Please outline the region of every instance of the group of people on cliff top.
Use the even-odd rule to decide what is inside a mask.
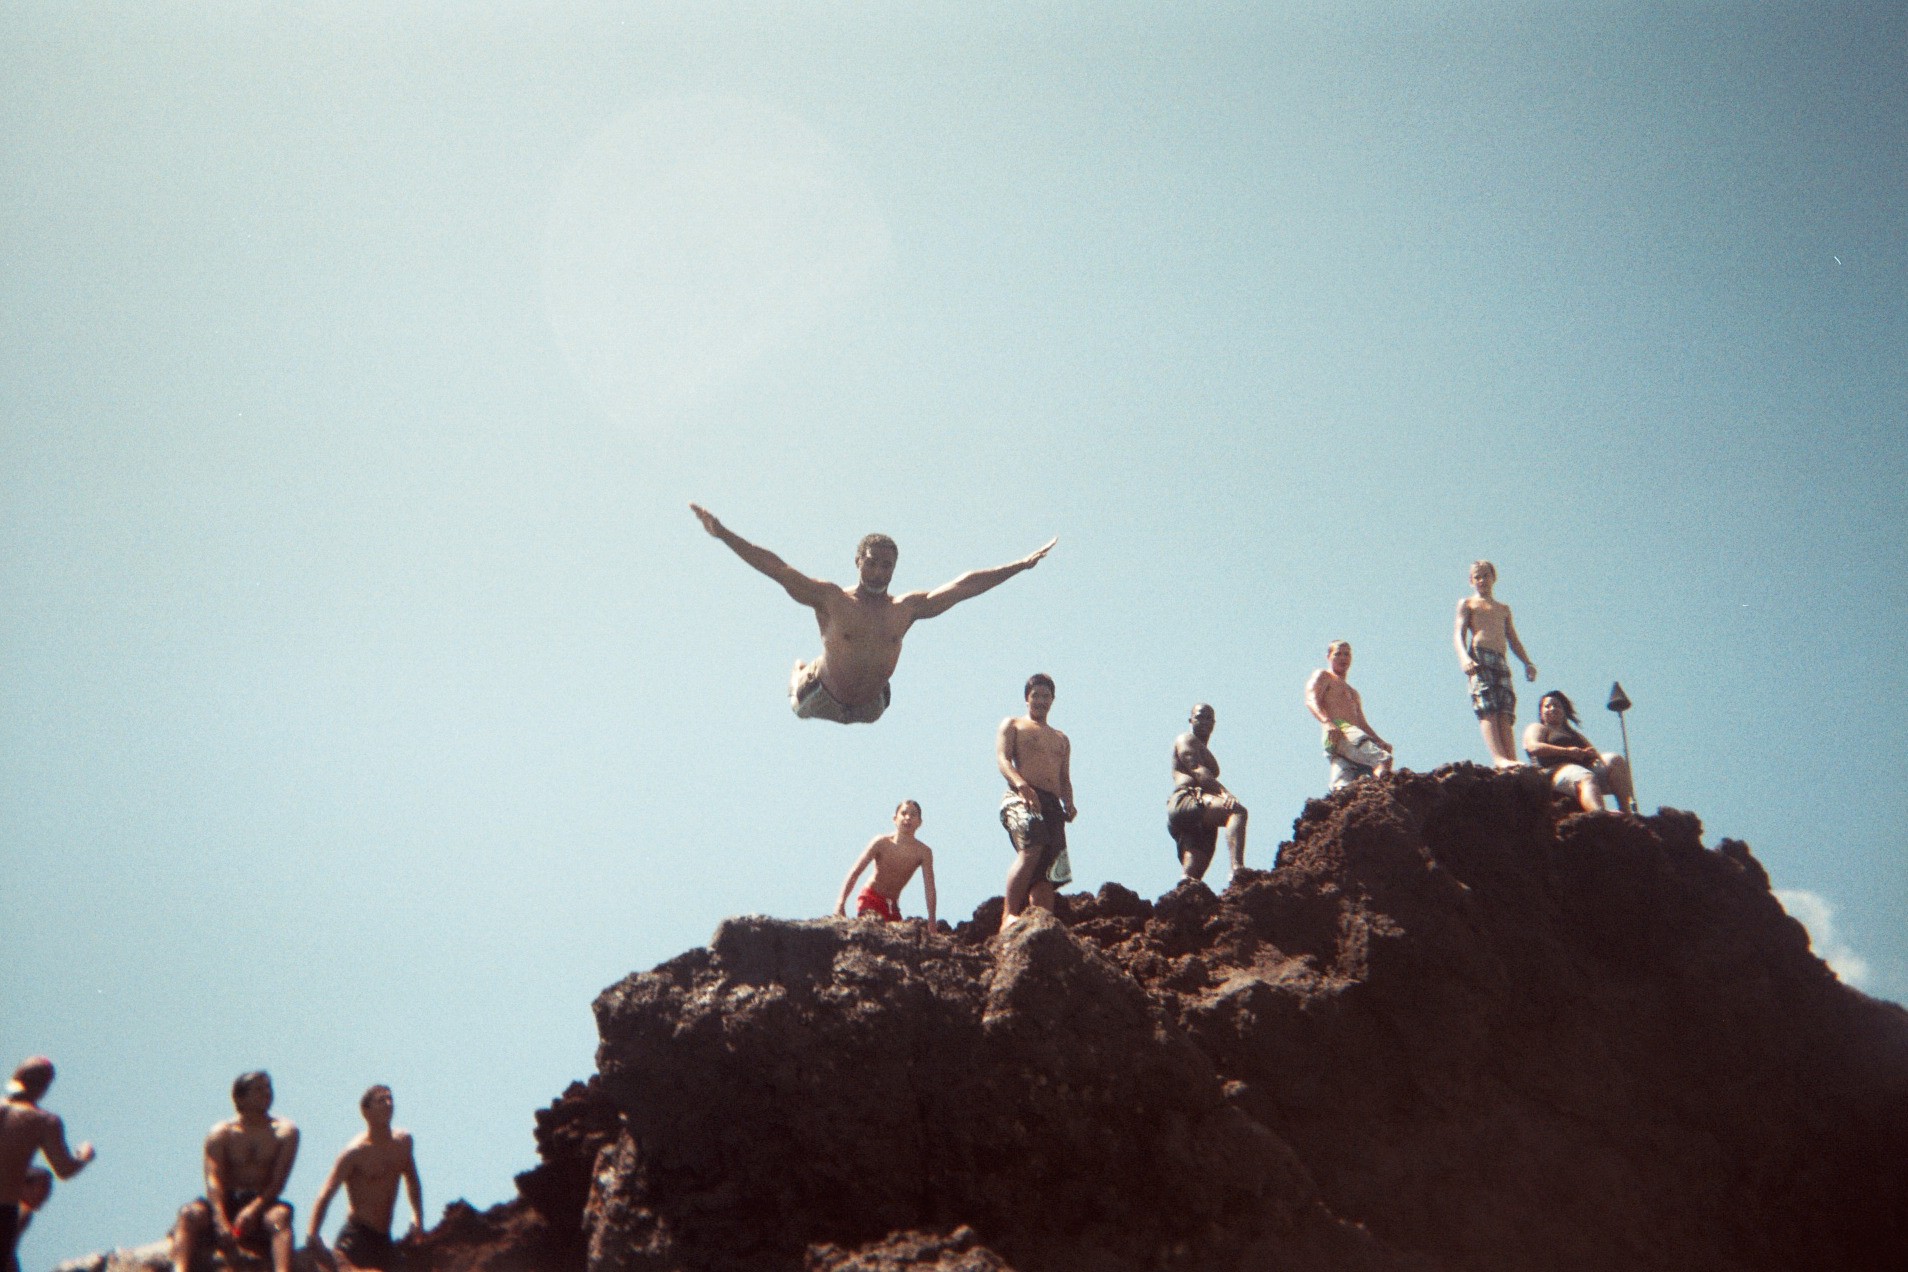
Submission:
[[[239,1075],[230,1092],[237,1116],[213,1126],[203,1145],[204,1195],[181,1208],[168,1241],[172,1272],[187,1272],[198,1257],[216,1247],[235,1267],[243,1258],[268,1259],[274,1272],[290,1272],[294,1243],[292,1206],[281,1197],[297,1156],[300,1133],[290,1120],[270,1114],[275,1094],[269,1074],[256,1070]],[[307,1245],[335,1269],[391,1270],[401,1265],[401,1248],[390,1237],[400,1179],[406,1187],[415,1235],[423,1229],[422,1191],[410,1132],[393,1126],[394,1100],[389,1086],[375,1085],[364,1092],[359,1105],[366,1127],[337,1157],[317,1194],[307,1232]],[[39,1105],[54,1079],[53,1062],[36,1055],[17,1066],[0,1109],[0,1272],[19,1272],[15,1252],[21,1231],[50,1197],[53,1175],[68,1180],[96,1157],[90,1141],[69,1151],[62,1119]],[[329,1249],[320,1236],[328,1206],[341,1186],[347,1195],[347,1220]],[[33,1164],[42,1155],[52,1171]]]
[[[705,508],[689,505],[705,530],[815,613],[823,647],[816,659],[796,661],[788,689],[794,715],[846,724],[876,722],[892,702],[891,680],[908,629],[1037,565],[1058,542],[1055,538],[1017,562],[970,572],[932,591],[889,594],[899,549],[888,535],[869,534],[856,549],[857,583],[852,589],[802,574],[772,552],[738,536]],[[1053,888],[1071,881],[1065,828],[1077,815],[1070,775],[1070,742],[1048,722],[1055,695],[1055,682],[1042,672],[1024,686],[1025,713],[1002,721],[996,737],[996,764],[1008,787],[999,812],[1015,854],[1004,891],[1002,931],[1031,905],[1052,909]],[[1453,640],[1486,745],[1497,768],[1517,767],[1515,729],[1516,693],[1508,656],[1516,654],[1530,682],[1537,677],[1507,605],[1495,598],[1496,569],[1481,559],[1469,568],[1473,593],[1459,601]],[[1246,807],[1222,784],[1210,741],[1217,719],[1212,705],[1198,703],[1173,747],[1167,826],[1186,878],[1203,879],[1223,830],[1233,871],[1243,868],[1248,818]],[[1610,795],[1624,811],[1635,812],[1634,792],[1624,756],[1598,751],[1577,728],[1577,710],[1563,691],[1550,691],[1540,700],[1539,719],[1525,730],[1522,744],[1532,763],[1549,774],[1555,791],[1574,796],[1585,811],[1601,810]],[[1359,693],[1347,682],[1353,648],[1342,639],[1327,647],[1327,665],[1309,677],[1305,706],[1321,724],[1332,789],[1393,772],[1394,748],[1368,723]],[[860,874],[872,866],[873,878],[857,899],[857,915],[898,921],[900,893],[918,870],[924,877],[928,923],[934,924],[937,903],[931,849],[917,837],[923,814],[917,801],[905,800],[894,811],[894,832],[871,840],[845,879],[834,913],[841,917]]]

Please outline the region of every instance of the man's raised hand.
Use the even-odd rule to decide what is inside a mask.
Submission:
[[[706,532],[713,536],[720,537],[723,529],[722,525],[715,515],[699,505],[691,502],[689,506],[702,525]]]

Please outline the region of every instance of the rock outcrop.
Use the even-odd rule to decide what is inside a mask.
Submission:
[[[1693,815],[1568,815],[1539,779],[1460,767],[1359,786],[1308,806],[1273,871],[1241,874],[1220,897],[1191,883],[1150,904],[1114,884],[990,941],[988,912],[948,940],[866,923],[730,920],[709,945],[608,989],[597,1001],[602,1089],[623,1113],[622,1137],[600,1166],[590,1216],[592,1270],[842,1267],[840,1252],[875,1248],[892,1234],[950,1234],[967,1224],[988,1257],[1027,1271],[1133,1268],[1878,1268],[1908,1247],[1908,1013],[1843,986],[1815,956],[1743,844],[1704,847]]]
[[[1152,903],[1113,883],[996,936],[997,898],[953,932],[861,922],[730,919],[703,948],[612,986],[597,999],[599,1073],[538,1116],[539,1167],[518,1178],[519,1200],[483,1214],[456,1204],[413,1254],[419,1272],[924,1272],[1119,1272],[1149,1270],[1875,1269],[1899,1266],[1908,1244],[1908,1012],[1843,986],[1813,954],[1746,846],[1729,840],[1705,849],[1696,817],[1668,809],[1648,818],[1566,811],[1537,776],[1459,767],[1360,785],[1307,805],[1273,870],[1241,872],[1221,896],[1190,882]]]

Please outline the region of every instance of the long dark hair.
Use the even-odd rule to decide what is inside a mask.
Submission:
[[[1540,708],[1542,702],[1554,699],[1561,704],[1567,721],[1573,725],[1580,723],[1576,709],[1566,694],[1558,689],[1545,693],[1540,700]]]

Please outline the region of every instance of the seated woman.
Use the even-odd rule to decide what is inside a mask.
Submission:
[[[1550,773],[1554,791],[1576,795],[1584,811],[1603,811],[1605,793],[1616,796],[1620,811],[1636,812],[1634,792],[1626,760],[1618,753],[1599,753],[1584,735],[1571,726],[1578,722],[1578,715],[1566,694],[1552,690],[1539,701],[1539,720],[1524,731],[1523,745],[1534,764]]]

